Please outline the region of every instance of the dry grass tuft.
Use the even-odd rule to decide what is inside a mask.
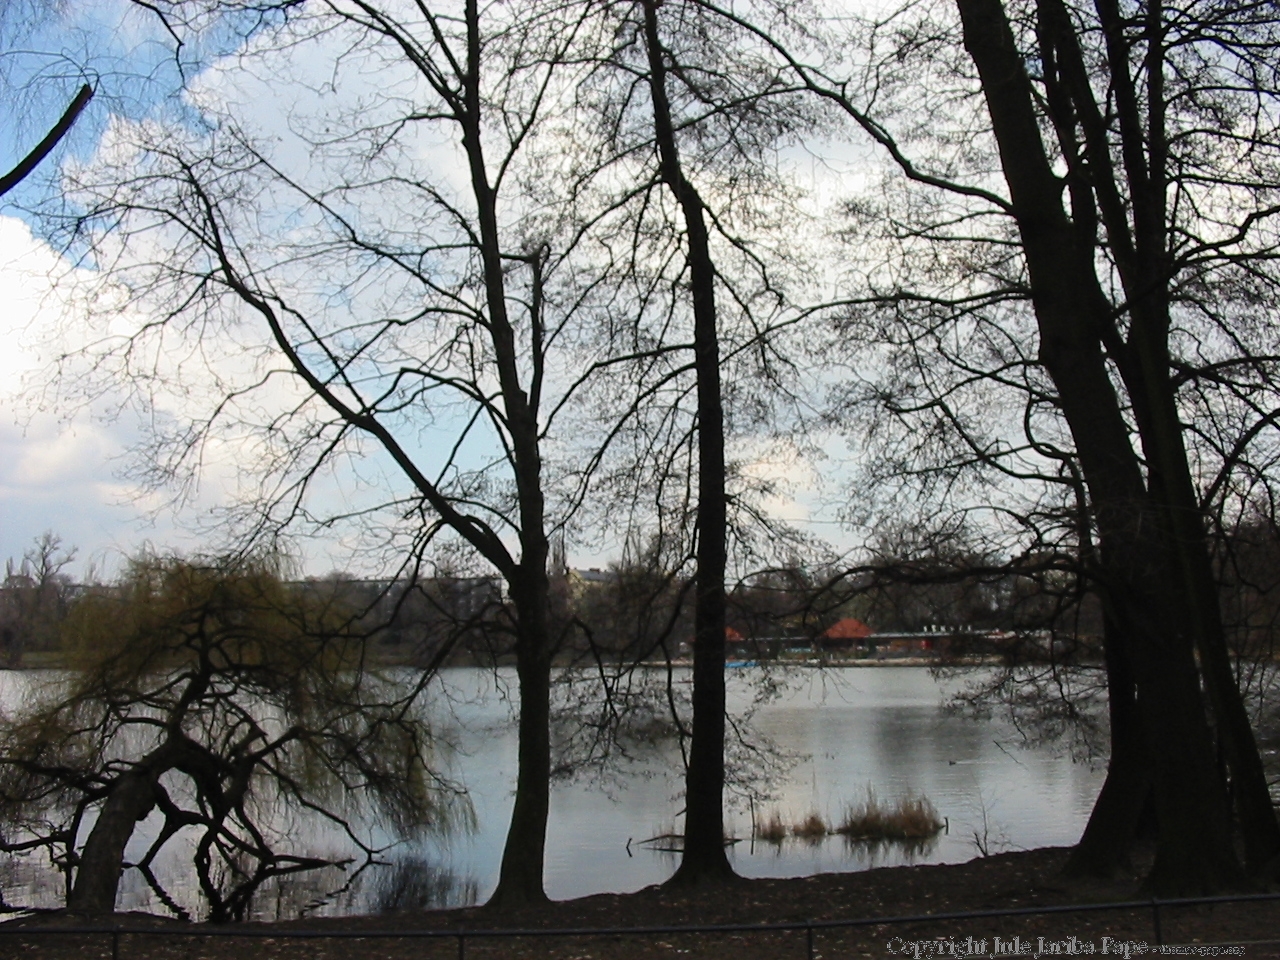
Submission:
[[[773,810],[754,824],[754,838],[780,846],[789,836],[812,844],[820,844],[829,835],[840,834],[850,843],[897,841],[910,845],[929,840],[942,830],[943,823],[932,803],[923,796],[903,797],[893,806],[882,806],[871,789],[861,804],[849,806],[839,826],[831,826],[817,810],[812,810],[801,820],[789,826],[779,811]]]
[[[818,812],[813,811],[808,814],[806,818],[792,827],[792,835],[812,843],[818,843],[827,836],[830,831],[826,822]]]
[[[860,804],[850,806],[836,832],[852,840],[918,840],[932,837],[943,829],[943,823],[932,803],[923,796],[901,797],[893,807],[881,806],[873,791],[868,790],[867,798]]]

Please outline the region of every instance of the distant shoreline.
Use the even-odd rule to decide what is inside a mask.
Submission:
[[[726,668],[733,669],[768,666],[773,667],[842,668],[927,667],[967,667],[998,666],[1007,661],[998,656],[977,656],[971,657],[948,659],[916,657],[855,658],[753,659],[726,659]],[[670,660],[670,666],[692,668],[693,661],[687,658]],[[667,666],[667,661],[650,661],[643,665],[653,667]]]
[[[911,657],[821,658],[817,657],[762,659],[726,659],[726,669],[742,669],[754,667],[797,668],[866,668],[919,667],[956,668],[999,666],[1008,662],[998,655],[983,655],[958,658]],[[57,653],[40,652],[26,655],[23,663],[16,665],[0,665],[0,672],[15,672],[75,669],[68,666],[64,655]],[[660,660],[642,662],[639,666],[649,668],[693,668],[692,658],[678,658],[670,661]],[[373,668],[404,667],[420,666],[406,659],[386,658],[376,662]],[[462,666],[488,669],[490,664],[454,663],[452,667]]]

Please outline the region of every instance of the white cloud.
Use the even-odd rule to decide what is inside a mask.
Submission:
[[[34,239],[26,225],[16,218],[0,217],[0,301],[5,347],[0,353],[0,381],[7,391],[36,365],[35,353],[27,347],[28,329],[49,302],[53,274],[58,268],[59,258],[48,246]]]
[[[48,529],[60,534],[67,546],[78,546],[81,560],[110,565],[148,539],[168,543],[173,534],[167,523],[152,525],[146,515],[156,505],[115,475],[118,458],[137,434],[126,420],[97,420],[86,410],[67,417],[42,408],[44,355],[38,346],[62,317],[63,300],[55,291],[54,280],[67,269],[55,251],[32,235],[26,224],[16,218],[0,217],[0,338],[6,346],[0,352],[0,558],[19,557],[39,534]]]
[[[10,432],[9,428],[0,428],[0,447],[6,454],[0,464],[0,494],[7,496],[17,492],[53,494],[80,488],[97,474],[97,465],[107,462],[112,454],[113,439],[91,424],[80,423],[60,424],[45,415],[37,428]]]

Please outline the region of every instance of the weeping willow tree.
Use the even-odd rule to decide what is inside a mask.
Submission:
[[[431,768],[432,738],[419,702],[432,674],[426,670],[411,683],[390,681],[365,664],[367,634],[359,612],[319,585],[285,583],[278,561],[268,558],[193,560],[149,555],[133,561],[119,583],[89,592],[71,611],[67,631],[72,668],[0,721],[0,848],[12,852],[44,850],[67,874],[67,907],[83,913],[112,912],[123,869],[137,868],[161,901],[180,911],[151,868],[159,852],[178,837],[188,842],[197,883],[214,921],[243,917],[256,891],[272,877],[337,865],[342,861],[297,849],[281,819],[298,812],[333,826],[370,860],[378,852],[358,827],[362,814],[374,813],[401,835],[448,824],[459,793]],[[146,847],[141,857],[126,864],[126,850],[143,820],[150,826],[132,848]]]

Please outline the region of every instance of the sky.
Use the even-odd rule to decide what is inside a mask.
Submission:
[[[6,346],[0,357],[0,379],[5,393],[0,403],[0,552],[7,558],[19,557],[46,529],[62,536],[67,546],[79,545],[82,560],[109,561],[109,555],[135,549],[140,511],[127,488],[113,473],[113,463],[129,442],[127,428],[95,421],[87,410],[65,415],[42,407],[40,385],[41,356],[30,344],[57,312],[49,303],[49,278],[60,266],[60,257],[45,244],[33,237],[26,223],[15,216],[0,217],[0,302],[3,306]]]
[[[112,112],[143,112],[174,80],[156,27],[125,0],[61,4],[15,0],[0,15],[0,167],[7,171],[40,140],[84,81],[95,87],[95,97],[68,136],[36,172],[0,201],[0,382],[0,558],[19,559],[47,530],[61,537],[65,548],[77,548],[72,572],[83,577],[92,568],[111,569],[145,543],[181,543],[182,535],[170,516],[156,512],[157,502],[119,476],[120,457],[137,438],[136,425],[127,419],[94,417],[94,411],[54,404],[47,392],[50,351],[44,348],[63,311],[52,280],[68,268],[62,257],[34,232],[22,208],[36,206],[56,195],[57,170],[69,159],[90,157]]]
[[[0,98],[0,164],[7,170],[60,114],[62,106],[85,78],[94,83],[99,92],[73,132],[32,179],[0,202],[0,331],[5,347],[0,353],[0,558],[19,558],[40,535],[50,530],[78,552],[72,575],[111,574],[123,558],[146,546],[195,552],[203,546],[236,485],[236,459],[253,455],[228,448],[210,458],[195,489],[174,509],[169,491],[154,491],[129,477],[130,454],[143,442],[142,413],[109,391],[92,404],[72,402],[68,392],[50,390],[53,362],[67,341],[58,339],[70,310],[64,284],[93,279],[88,267],[73,265],[34,231],[38,222],[23,211],[56,197],[60,165],[90,160],[101,147],[112,117],[138,118],[166,104],[180,82],[158,24],[123,0],[92,4],[30,5],[43,16],[0,24],[10,32],[0,60],[5,70],[0,82],[26,96]],[[782,516],[833,542],[850,542],[834,511],[824,508],[812,465],[780,466],[794,487],[771,504]],[[343,544],[312,541],[298,548],[308,574],[350,566]],[[571,550],[570,562],[580,566],[599,566],[611,559],[615,544]],[[247,96],[257,97],[259,121],[269,130],[280,105],[250,79]],[[346,493],[336,480],[326,492],[335,499]],[[210,92],[210,82],[196,75],[196,87]],[[762,463],[753,469],[763,473],[774,468]]]

